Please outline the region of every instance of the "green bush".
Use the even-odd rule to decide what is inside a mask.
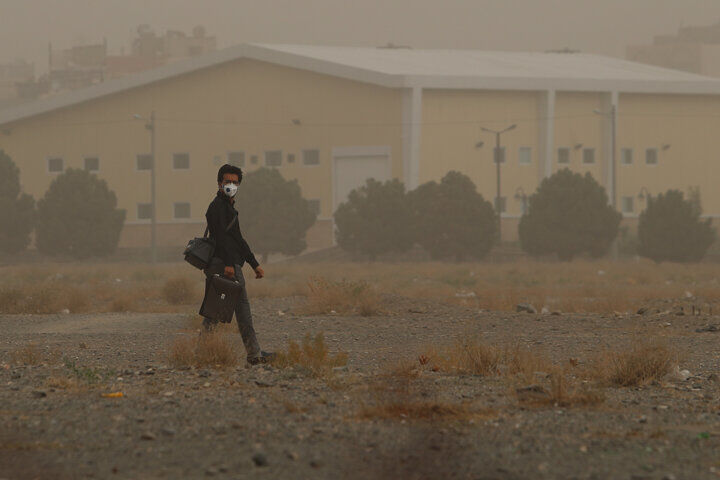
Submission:
[[[373,179],[368,179],[366,184],[350,192],[348,199],[339,206],[334,215],[336,227],[336,237],[338,245],[346,251],[367,256],[373,261],[380,254],[405,251],[413,245],[410,229],[410,211],[403,184],[396,179],[382,183]]]
[[[670,190],[655,197],[648,197],[647,208],[640,214],[638,227],[639,241],[638,253],[657,262],[664,261],[691,262],[701,260],[715,239],[716,233],[712,226],[710,219],[700,220],[701,211],[699,198],[685,200],[682,192],[675,190]]]
[[[19,177],[19,169],[13,161],[4,151],[0,149],[0,253],[9,254],[17,253],[26,249],[30,242],[30,236],[34,227],[36,218],[35,201],[32,196],[21,192]]]
[[[491,203],[482,197],[469,177],[456,171],[449,171],[438,184],[434,181],[423,184],[408,194],[412,215],[413,234],[415,239],[430,255],[433,259],[452,258],[459,261],[469,258],[480,259],[488,254],[498,237],[498,218]]]
[[[76,258],[83,258],[108,255],[115,252],[125,217],[125,210],[116,209],[117,200],[114,192],[109,189],[105,181],[86,171],[77,169],[69,169],[56,177],[50,185],[45,195],[38,203],[38,211],[39,219],[36,232],[37,247],[40,252],[50,255],[69,255]]]
[[[302,252],[307,246],[305,238],[307,230],[315,223],[317,215],[311,211],[310,202],[304,198],[297,180],[285,180],[277,169],[261,168],[244,176],[235,198],[235,204],[239,214],[239,219],[243,234],[255,253],[262,255],[262,262],[266,263],[269,253],[282,253],[286,255],[296,255]]]
[[[589,173],[582,175],[563,168],[550,177],[543,180],[538,189],[529,199],[528,211],[521,219],[519,225],[519,235],[522,249],[532,255],[556,254],[562,260],[570,260],[578,254],[586,253],[593,257],[600,257],[608,251],[617,234],[622,215],[609,205],[606,192]]]

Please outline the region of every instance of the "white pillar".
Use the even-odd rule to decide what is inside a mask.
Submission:
[[[419,87],[412,87],[403,92],[402,118],[403,160],[403,179],[407,190],[415,189],[419,183],[420,144],[421,134],[422,112],[422,89]]]
[[[542,93],[540,108],[541,112],[540,135],[540,156],[541,164],[539,168],[539,180],[552,176],[554,153],[554,134],[556,93],[554,89]]]
[[[611,113],[614,107],[616,119],[617,115],[619,99],[619,95],[617,91],[613,91],[605,94],[603,98],[602,112],[604,165],[605,181],[606,190],[611,204],[613,197],[619,202],[613,187],[617,188],[618,178],[613,186],[613,181],[614,169],[618,166],[613,164],[613,146],[612,144],[613,134],[617,140],[617,120],[613,121]],[[615,132],[612,131],[614,126]]]

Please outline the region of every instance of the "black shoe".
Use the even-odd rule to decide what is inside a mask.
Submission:
[[[248,357],[247,362],[251,365],[265,364],[270,362],[276,358],[276,354],[272,352],[261,351],[260,356],[254,357]]]

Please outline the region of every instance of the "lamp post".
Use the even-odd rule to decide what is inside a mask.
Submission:
[[[495,206],[498,217],[498,242],[501,241],[501,195],[501,175],[500,164],[502,159],[501,156],[501,148],[500,144],[501,134],[507,132],[516,128],[516,124],[513,124],[504,129],[497,131],[481,127],[482,131],[496,135],[496,145],[494,153],[494,160],[496,164],[496,193]]]
[[[151,153],[150,184],[151,182],[151,263],[155,264],[157,260],[156,221],[156,164],[155,159],[156,155],[155,128],[156,123],[155,118],[155,112],[152,111],[149,118],[146,122],[145,127],[150,133]],[[132,116],[136,119],[142,120],[144,119],[140,114],[135,114]]]

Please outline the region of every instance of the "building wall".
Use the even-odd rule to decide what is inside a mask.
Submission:
[[[245,151],[247,172],[264,165],[263,153],[268,150],[283,150],[283,164],[279,169],[285,178],[297,179],[306,198],[321,200],[320,220],[331,217],[332,148],[351,146],[390,146],[393,176],[401,178],[401,91],[394,90],[251,60],[243,59],[25,120],[10,127],[9,134],[0,134],[0,144],[20,166],[22,188],[37,198],[42,196],[55,175],[47,171],[47,157],[58,156],[64,159],[65,167],[82,168],[84,156],[99,156],[100,174],[117,194],[119,207],[127,209],[127,225],[149,223],[137,218],[137,202],[150,202],[150,171],[136,171],[136,155],[150,152],[150,136],[142,120],[133,119],[133,113],[148,118],[152,110],[156,111],[157,185],[157,217],[159,225],[204,222],[205,209],[215,193],[217,168],[225,162],[228,151]],[[188,231],[174,227],[159,233],[159,245],[184,244]],[[191,219],[173,220],[173,202],[191,202]],[[302,149],[320,149],[320,166],[306,166],[302,164]],[[173,170],[172,153],[189,153],[190,170]],[[140,243],[143,229],[123,233],[123,245]],[[332,240],[327,235],[313,234],[317,246],[327,245]],[[287,154],[295,154],[295,163],[287,164]],[[251,156],[258,156],[257,164],[250,162]],[[330,230],[322,225],[320,232]]]
[[[522,212],[522,202],[513,197],[519,186],[528,194],[535,190],[540,174],[539,123],[538,119],[541,95],[537,92],[443,90],[426,90],[423,94],[422,119],[423,123],[420,152],[420,184],[433,180],[438,181],[450,170],[458,170],[468,175],[477,186],[479,192],[488,200],[492,202],[496,194],[496,167],[493,159],[496,136],[482,131],[481,126],[498,131],[512,124],[517,124],[516,129],[501,135],[501,141],[505,149],[506,161],[501,166],[501,196],[506,197],[507,214],[519,216]],[[519,147],[531,147],[531,162],[528,166],[519,164]],[[475,148],[478,141],[485,142],[481,148]]]

